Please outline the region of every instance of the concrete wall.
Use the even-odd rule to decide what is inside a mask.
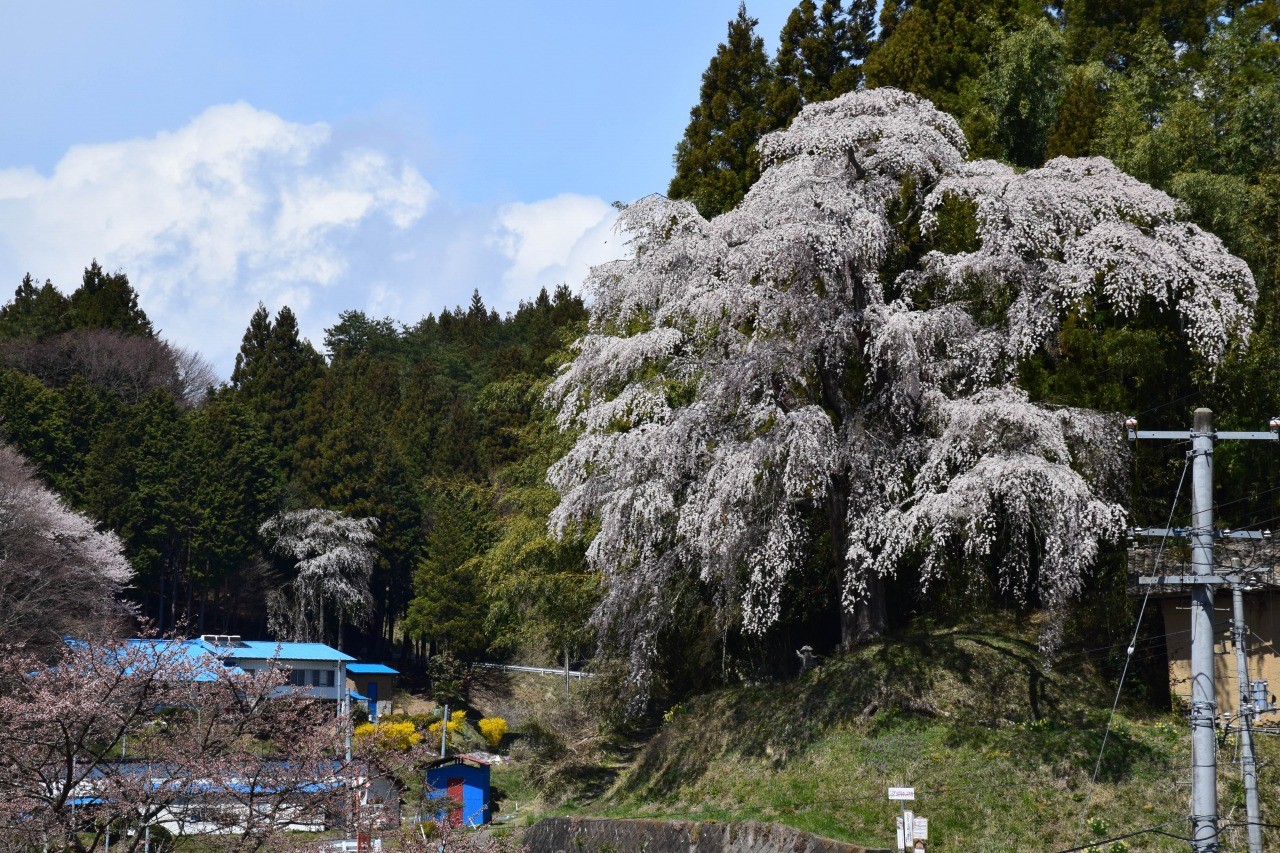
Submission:
[[[1270,538],[1265,540],[1218,540],[1215,544],[1215,559],[1219,572],[1231,566],[1235,557],[1248,569],[1261,588],[1244,594],[1245,616],[1250,631],[1248,665],[1249,679],[1267,678],[1271,694],[1280,694],[1280,598],[1280,539]],[[1180,587],[1139,588],[1136,584],[1137,577],[1152,575],[1189,575],[1195,573],[1189,562],[1189,550],[1183,540],[1171,541],[1162,550],[1155,540],[1128,551],[1131,594],[1137,597],[1151,590],[1153,606],[1157,601],[1163,616],[1171,693],[1190,704],[1190,590]],[[1219,712],[1236,714],[1239,704],[1236,658],[1231,640],[1232,602],[1230,590],[1224,587],[1215,594],[1214,649],[1215,696]],[[1274,725],[1278,716],[1269,714],[1261,718],[1261,723]]]
[[[751,822],[745,823],[719,823],[684,821],[581,819],[577,818],[550,818],[539,822],[525,832],[521,849],[530,853],[681,853],[891,853],[887,850],[868,848],[823,838],[781,825]]]
[[[1276,640],[1280,635],[1280,597],[1270,592],[1245,593],[1245,617],[1250,631],[1248,665],[1250,680],[1267,678],[1271,694],[1280,694],[1280,657],[1277,653]],[[1237,664],[1231,637],[1232,605],[1230,592],[1224,590],[1215,595],[1214,629],[1214,657],[1215,695],[1219,711],[1235,714],[1239,706]],[[1169,597],[1160,601],[1165,625],[1171,692],[1190,705],[1190,629],[1189,598]],[[1276,718],[1267,714],[1260,719],[1265,725]]]

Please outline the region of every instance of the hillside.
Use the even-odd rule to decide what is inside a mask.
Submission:
[[[576,767],[565,774],[577,780],[540,812],[603,816],[777,821],[827,836],[872,846],[889,844],[896,807],[885,799],[888,785],[917,787],[916,813],[930,818],[931,850],[1061,850],[1163,824],[1168,836],[1148,833],[1099,849],[1132,850],[1182,849],[1188,757],[1185,720],[1179,714],[1152,711],[1133,701],[1120,704],[1086,817],[1082,813],[1114,690],[1092,664],[1108,649],[1067,651],[1048,669],[1035,644],[1034,630],[987,621],[949,629],[922,630],[827,661],[798,680],[712,692],[679,706],[655,732],[627,746],[600,750],[595,768]],[[1243,809],[1233,761],[1235,741],[1227,739],[1221,749],[1222,811],[1229,825]],[[500,786],[519,791],[541,765],[518,762],[500,774]],[[1260,744],[1263,763],[1280,753],[1270,738]],[[1275,787],[1273,774],[1263,769],[1264,804]],[[1227,850],[1244,842],[1229,828]]]

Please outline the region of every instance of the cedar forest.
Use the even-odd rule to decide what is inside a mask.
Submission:
[[[619,705],[641,714],[716,684],[794,671],[794,649],[807,642],[823,653],[920,619],[949,620],[975,608],[1053,612],[1045,646],[1127,638],[1134,618],[1126,593],[1123,523],[1162,523],[1181,461],[1165,449],[1123,447],[1123,416],[1185,429],[1192,406],[1211,406],[1223,427],[1259,429],[1280,404],[1280,2],[963,0],[887,3],[802,0],[771,51],[743,5],[707,69],[666,192],[623,209],[637,257],[593,272],[586,298],[563,286],[499,317],[482,299],[420,319],[377,318],[347,310],[314,348],[287,307],[250,316],[230,382],[219,383],[199,355],[158,337],[124,272],[90,264],[79,287],[25,279],[0,314],[0,437],[27,461],[0,455],[0,501],[47,491],[118,539],[132,572],[104,557],[101,581],[68,586],[63,600],[0,562],[0,609],[10,638],[34,640],[143,617],[161,632],[279,635],[292,629],[273,603],[301,594],[297,562],[276,537],[289,512],[330,510],[373,547],[350,601],[320,601],[312,635],[369,658],[446,652],[455,660],[587,661],[614,678]],[[1219,494],[1229,526],[1267,526],[1277,514],[1274,453],[1224,446],[1219,455]],[[983,491],[978,528],[946,504],[985,463],[1034,456],[994,475],[1041,494]],[[1060,244],[1017,248],[1019,235],[1052,231],[1036,193],[1051,193],[1082,233]],[[813,258],[785,241],[817,246],[833,221],[867,242]],[[4,515],[4,554],[20,553],[21,524]],[[823,216],[786,207],[801,189]],[[998,423],[985,445],[977,422]],[[877,159],[868,134],[893,155]],[[858,287],[837,293],[840,274]]]

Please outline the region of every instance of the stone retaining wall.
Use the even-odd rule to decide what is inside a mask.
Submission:
[[[820,837],[790,827],[759,822],[727,823],[684,821],[588,819],[579,818],[549,818],[538,822],[527,830],[522,841],[522,850],[528,853],[701,853],[892,853],[887,850],[872,849]]]

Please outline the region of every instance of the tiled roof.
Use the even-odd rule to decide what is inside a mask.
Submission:
[[[384,664],[361,662],[349,663],[346,668],[347,672],[352,674],[373,675],[399,675],[398,671]]]

